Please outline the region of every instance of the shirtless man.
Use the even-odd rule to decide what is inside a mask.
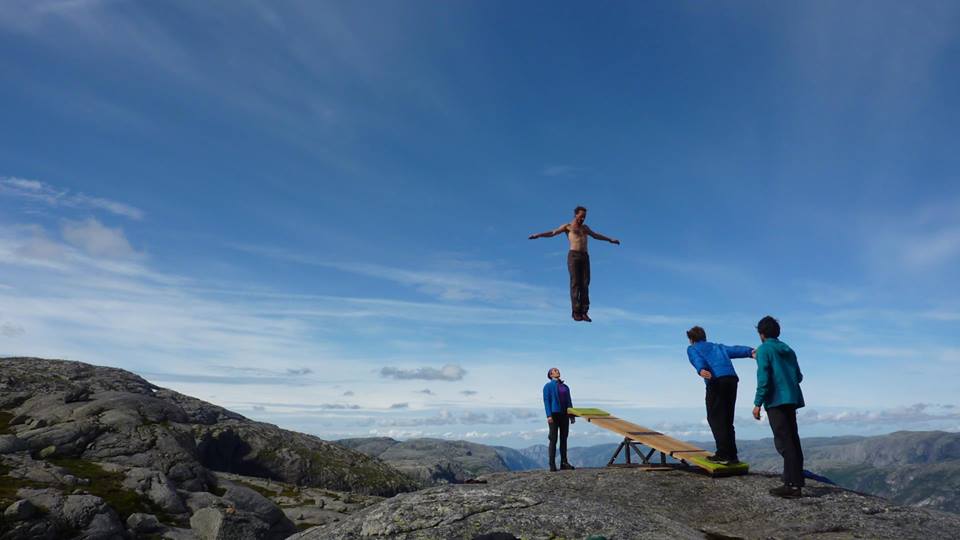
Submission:
[[[585,207],[579,206],[574,210],[575,214],[572,221],[564,224],[551,231],[531,235],[528,239],[534,239],[555,236],[566,232],[570,247],[567,260],[570,282],[570,290],[572,309],[572,316],[575,321],[593,322],[587,314],[589,307],[589,294],[590,270],[588,250],[588,236],[614,244],[619,245],[621,241],[604,236],[594,231],[584,223],[587,211]]]

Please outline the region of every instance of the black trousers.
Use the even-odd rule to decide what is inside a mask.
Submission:
[[[563,413],[551,413],[552,422],[549,425],[549,462],[551,467],[555,467],[556,463],[555,459],[558,436],[559,435],[561,463],[568,463],[567,454],[567,442],[569,430],[569,418],[567,414]]]
[[[570,280],[570,292],[572,308],[572,313],[587,313],[590,303],[589,299],[590,265],[588,252],[569,250],[567,263]]]
[[[708,380],[705,401],[707,414],[707,419],[715,440],[717,457],[730,460],[738,460],[734,422],[734,417],[739,379],[735,376],[726,376]]]
[[[783,405],[766,409],[767,416],[774,438],[774,443],[777,451],[784,459],[783,473],[782,477],[785,484],[801,487],[804,485],[803,456],[798,430],[795,405]]]

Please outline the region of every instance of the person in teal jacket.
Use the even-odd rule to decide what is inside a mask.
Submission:
[[[804,485],[803,456],[797,425],[796,410],[805,405],[800,385],[803,379],[795,352],[785,343],[779,340],[780,326],[775,318],[767,316],[759,321],[757,328],[762,344],[755,351],[757,366],[757,388],[754,402],[753,417],[759,421],[761,408],[765,408],[777,451],[784,458],[783,475],[784,485],[770,490],[771,495],[787,498],[801,497],[801,489]]]

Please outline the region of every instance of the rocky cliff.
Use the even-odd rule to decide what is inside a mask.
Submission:
[[[805,468],[830,479],[842,487],[888,498],[898,503],[960,513],[960,433],[933,432],[898,432],[880,436],[866,437],[851,436],[806,438],[802,440],[805,457]],[[779,472],[782,468],[782,458],[776,453],[772,439],[738,441],[741,460],[749,462],[753,471]],[[569,452],[570,460],[576,466],[589,467],[603,467],[616,448],[616,443],[584,447],[570,447]],[[547,467],[546,445],[536,445],[519,450],[534,463],[534,469]],[[694,443],[704,448],[713,449],[713,442]],[[513,470],[525,470],[531,467],[518,467]]]
[[[805,538],[810,539],[873,538],[919,539],[955,537],[960,525],[960,516],[930,510],[899,506],[882,499],[811,481],[800,500],[779,500],[766,492],[780,482],[773,476],[755,475],[717,479],[687,471],[646,471],[638,469],[611,468],[553,472],[544,471],[500,473],[480,477],[481,484],[448,485],[402,494],[365,508],[337,523],[310,529],[293,538],[301,540],[340,540],[366,538],[419,539],[466,539],[485,538],[582,539],[600,535],[608,540],[652,538],[661,539]]]
[[[276,505],[250,487],[215,476],[214,471],[270,479],[291,485],[387,496],[419,486],[414,480],[379,460],[320,439],[251,420],[217,406],[154,385],[129,372],[75,362],[29,358],[0,358],[0,509],[7,509],[0,526],[3,538],[53,538],[72,535],[109,538],[139,530],[161,530],[158,520],[171,529],[231,531],[257,531],[257,538],[283,538],[294,531],[292,523]]]

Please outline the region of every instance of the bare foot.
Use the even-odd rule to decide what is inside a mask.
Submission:
[[[573,315],[572,316],[575,321],[581,321],[583,320],[581,314],[577,313],[573,313]]]
[[[581,314],[580,313],[581,320],[587,322],[592,322],[592,319],[585,313]]]

